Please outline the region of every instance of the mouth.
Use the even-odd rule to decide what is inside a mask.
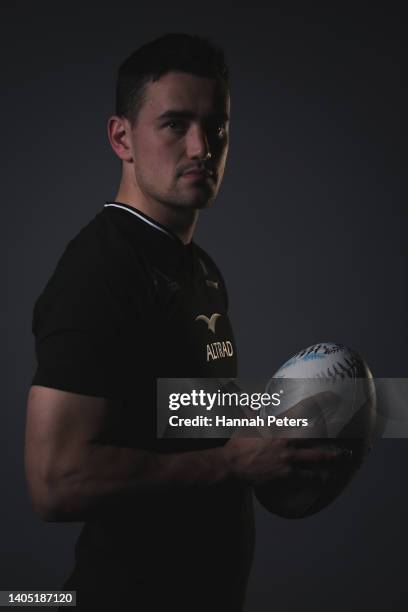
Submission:
[[[193,180],[202,180],[209,179],[214,180],[214,172],[208,169],[203,169],[193,168],[185,171],[181,174],[182,178]]]

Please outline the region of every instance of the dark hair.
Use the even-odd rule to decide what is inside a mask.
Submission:
[[[168,33],[142,46],[130,55],[119,67],[116,88],[116,115],[127,117],[133,125],[136,121],[138,113],[143,103],[146,84],[150,81],[155,81],[172,70],[217,79],[229,92],[229,72],[224,59],[224,52],[207,39],[198,36],[181,33]]]

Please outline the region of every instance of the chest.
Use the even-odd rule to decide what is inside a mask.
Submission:
[[[225,292],[220,278],[206,269],[196,266],[194,274],[187,274],[183,271],[171,271],[153,267],[152,276],[154,289],[152,309],[150,315],[153,332],[153,349],[158,367],[158,377],[182,377],[186,376],[205,377],[236,377],[237,361],[237,350],[232,328],[228,315]]]

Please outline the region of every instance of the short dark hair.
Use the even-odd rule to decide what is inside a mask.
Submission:
[[[229,71],[225,62],[223,50],[212,43],[209,39],[183,33],[168,33],[142,46],[130,55],[120,66],[118,72],[116,90],[116,114],[128,118],[130,122],[134,124],[144,100],[145,86],[150,81],[156,81],[161,77],[171,71],[183,72],[199,76],[217,79],[224,86],[226,91],[229,91]]]

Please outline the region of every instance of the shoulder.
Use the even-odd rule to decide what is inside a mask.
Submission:
[[[137,241],[130,242],[128,237],[112,221],[110,217],[101,211],[76,234],[67,244],[49,281],[68,283],[69,285],[78,284],[85,281],[94,284],[101,279],[120,278],[130,272],[134,272],[138,266],[142,272],[141,257],[141,249],[139,253]]]
[[[100,212],[69,241],[47,283],[36,301],[34,309],[34,320],[57,316],[61,318],[63,313],[67,320],[83,318],[89,313],[96,321],[102,310],[118,314],[134,297],[134,288],[142,285],[144,271],[136,244],[131,245],[128,240],[103,212]],[[128,282],[131,277],[132,283]]]
[[[129,240],[112,221],[110,217],[101,211],[86,225],[77,234],[68,244],[60,260],[58,265],[80,265],[82,270],[94,269],[101,268],[108,271],[114,265],[122,264],[127,261],[130,250]],[[133,255],[138,251],[133,249]]]

